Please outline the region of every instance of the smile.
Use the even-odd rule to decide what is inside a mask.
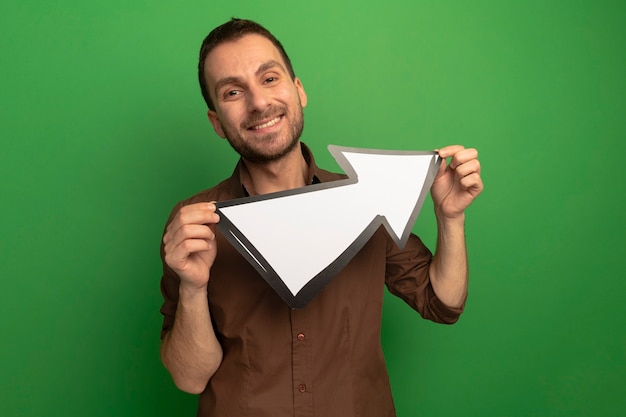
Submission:
[[[251,130],[258,130],[266,128],[273,126],[280,121],[280,120],[282,116],[278,116],[275,118],[270,120],[265,123],[258,125],[250,127]]]

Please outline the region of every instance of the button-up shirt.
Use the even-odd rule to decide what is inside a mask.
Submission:
[[[215,331],[223,349],[222,363],[200,396],[198,416],[241,417],[247,416],[262,417],[352,417],[392,417],[395,412],[380,339],[384,287],[405,301],[425,318],[442,323],[455,323],[463,308],[448,308],[435,296],[427,273],[433,256],[417,236],[411,235],[404,249],[400,250],[382,226],[338,275],[303,309],[290,309],[256,271],[218,231],[217,238],[218,252],[208,285],[208,301]],[[223,201],[246,196],[241,180],[245,164],[240,160],[231,178],[176,205],[169,220],[184,205],[204,201]],[[161,309],[163,316],[162,336],[172,328],[177,307],[179,278],[163,261],[164,269],[161,285],[164,302]],[[340,180],[346,176],[318,169],[308,148],[302,144],[303,154],[309,165],[308,182]]]

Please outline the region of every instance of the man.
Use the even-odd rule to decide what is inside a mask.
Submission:
[[[233,19],[210,32],[202,45],[199,63],[199,78],[212,126],[242,156],[231,178],[176,205],[168,221],[161,250],[164,266],[161,288],[164,298],[161,358],[180,390],[200,394],[198,416],[314,416],[331,417],[366,416],[379,417],[395,415],[380,339],[381,312],[385,285],[426,318],[443,323],[454,323],[462,312],[467,293],[468,270],[464,236],[464,211],[483,188],[476,150],[453,145],[438,150],[444,160],[431,189],[438,225],[438,240],[435,256],[412,234],[403,250],[398,249],[384,228],[380,228],[348,264],[304,309],[290,309],[214,227],[220,221],[213,202],[296,188],[315,183],[337,180],[345,177],[318,168],[308,148],[300,142],[307,96],[281,44],[265,29],[252,21]]]

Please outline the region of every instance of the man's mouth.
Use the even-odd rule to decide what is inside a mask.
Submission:
[[[278,116],[262,124],[256,125],[249,128],[249,130],[258,130],[266,128],[273,126],[277,123],[279,122],[282,117],[283,116]]]

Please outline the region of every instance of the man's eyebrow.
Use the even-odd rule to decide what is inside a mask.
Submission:
[[[241,79],[239,77],[231,76],[230,77],[226,77],[221,79],[217,81],[214,87],[214,92],[217,98],[218,92],[219,90],[226,85],[232,84],[236,84],[240,83]]]
[[[214,87],[214,92],[216,96],[217,96],[220,89],[226,85],[233,84],[238,84],[242,82],[241,78],[234,76],[230,76],[221,79],[217,81]],[[278,67],[283,71],[286,72],[284,66],[279,62],[275,60],[269,60],[259,66],[255,73],[257,76],[266,71],[273,68]]]
[[[275,60],[270,60],[259,66],[259,67],[256,72],[256,75],[261,75],[259,74],[265,71],[266,71],[275,67],[279,67],[282,71],[286,72],[286,71],[283,65],[279,62]]]

